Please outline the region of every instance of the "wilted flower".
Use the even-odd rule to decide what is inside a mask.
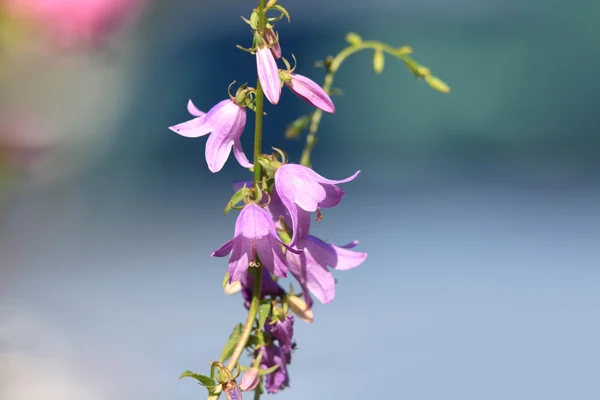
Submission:
[[[280,350],[285,362],[289,364],[291,360],[293,330],[294,318],[292,315],[288,315],[282,320],[268,321],[265,325],[265,331],[271,334],[279,343]]]
[[[278,35],[270,28],[266,28],[265,31],[265,36],[269,45],[271,44],[270,49],[273,55],[276,59],[278,59],[282,57],[282,52],[278,39]]]
[[[249,168],[253,166],[246,157],[241,146],[240,138],[244,129],[246,121],[246,109],[240,106],[229,98],[218,103],[206,114],[196,108],[190,100],[188,104],[188,111],[197,118],[168,128],[184,137],[196,138],[211,133],[206,143],[205,156],[209,168],[214,174],[222,169],[230,154],[233,146],[234,156],[242,167]]]
[[[229,260],[229,271],[230,283],[240,279],[247,271],[250,266],[259,266],[259,261],[272,274],[279,277],[285,277],[287,273],[284,256],[280,244],[282,244],[292,252],[298,252],[298,250],[292,249],[283,243],[279,238],[275,230],[274,224],[269,214],[258,205],[250,203],[242,209],[236,221],[234,238],[226,243],[214,252],[211,256],[223,257],[231,253]]]
[[[275,174],[275,190],[289,214],[292,224],[293,234],[290,246],[294,245],[300,236],[298,232],[300,226],[301,218],[305,218],[302,212],[313,212],[318,210],[318,208],[328,208],[336,206],[341,200],[345,192],[335,185],[348,182],[354,179],[361,172],[358,171],[350,177],[342,180],[330,180],[323,177],[307,167],[296,164],[285,164],[279,168]]]
[[[335,113],[335,107],[329,95],[322,89],[322,87],[307,77],[294,73],[289,73],[289,79],[284,81],[287,87],[299,97],[306,102],[326,112],[331,113]]]
[[[281,81],[279,75],[279,71],[273,54],[269,48],[265,46],[259,47],[256,52],[257,68],[259,79],[265,95],[268,100],[273,104],[277,104],[279,101],[281,93]]]
[[[300,254],[286,252],[289,270],[299,282],[302,287],[308,306],[311,307],[313,302],[308,290],[320,301],[326,304],[332,301],[335,296],[335,280],[327,268],[328,267],[338,270],[346,270],[354,268],[360,265],[367,258],[367,253],[353,251],[348,249],[355,247],[358,242],[356,241],[344,246],[339,247],[325,242],[309,234],[306,238],[298,240],[296,247],[304,251]]]
[[[251,391],[255,389],[260,381],[259,369],[252,367],[247,370],[242,376],[240,381],[239,388],[242,391]]]
[[[275,371],[266,376],[265,386],[268,393],[275,394],[284,388],[289,386],[289,378],[286,363],[279,347],[276,344],[272,343],[263,347],[262,348],[264,352],[260,365],[261,369],[268,369],[276,365],[280,366]],[[255,355],[261,350],[258,349]]]

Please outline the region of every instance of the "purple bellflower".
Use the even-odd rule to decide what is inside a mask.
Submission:
[[[273,343],[262,347],[264,352],[260,365],[261,369],[267,369],[279,364],[279,367],[273,372],[266,376],[265,386],[268,393],[274,394],[286,387],[289,387],[289,378],[285,360],[282,354],[280,347]],[[258,349],[257,352],[262,350]]]
[[[295,245],[299,237],[299,228],[304,229],[301,223],[302,221],[305,225],[303,212],[314,212],[321,208],[330,208],[336,206],[341,200],[345,193],[337,184],[349,182],[356,178],[360,171],[358,171],[350,177],[342,180],[333,180],[327,179],[307,167],[296,164],[285,164],[279,168],[275,174],[275,190],[281,201],[287,210],[292,224],[293,234],[290,246]]]
[[[287,271],[284,256],[280,244],[292,252],[300,252],[284,244],[278,237],[271,217],[266,210],[255,204],[250,203],[245,206],[238,215],[235,226],[234,238],[213,252],[212,256],[223,257],[231,253],[229,260],[229,284],[241,278],[247,271],[250,266],[258,266],[259,260],[269,272],[278,277],[286,277]]]
[[[290,80],[285,82],[286,86],[295,94],[304,101],[326,112],[331,113],[335,113],[335,107],[330,97],[322,88],[322,87],[307,77],[293,73],[289,73]]]
[[[246,157],[241,146],[240,138],[244,129],[246,121],[246,109],[240,106],[229,98],[218,103],[207,113],[201,111],[189,100],[188,105],[188,110],[195,118],[183,123],[168,128],[184,137],[196,138],[211,133],[206,143],[205,156],[209,168],[214,174],[222,169],[233,148],[234,156],[242,167],[249,168],[253,166]]]
[[[296,246],[304,251],[300,254],[286,252],[288,269],[299,282],[303,290],[307,305],[311,308],[313,303],[309,290],[320,301],[326,304],[331,302],[335,296],[335,280],[327,268],[328,267],[338,270],[347,270],[359,266],[367,257],[367,253],[349,250],[358,244],[357,240],[345,246],[339,247],[325,242],[309,234],[306,238],[298,240]]]
[[[279,70],[272,52],[268,47],[264,46],[258,48],[256,52],[257,68],[259,79],[265,95],[268,100],[273,104],[278,104],[281,94],[281,82],[279,74]]]

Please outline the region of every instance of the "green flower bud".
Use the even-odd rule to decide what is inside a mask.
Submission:
[[[432,75],[427,75],[424,79],[429,85],[433,89],[443,93],[450,93],[451,90],[449,86],[438,78]]]
[[[381,48],[376,48],[374,53],[373,64],[374,70],[376,74],[380,74],[383,71],[384,67],[384,63],[385,61],[383,51]]]
[[[346,34],[345,38],[348,43],[355,46],[361,44],[362,40],[361,36],[353,32],[348,32],[350,33]]]

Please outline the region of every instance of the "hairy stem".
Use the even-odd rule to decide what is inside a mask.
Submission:
[[[406,55],[410,53],[409,48],[405,54],[401,54],[400,49],[396,49],[391,46],[375,41],[363,41],[357,44],[352,45],[342,50],[332,59],[326,63],[326,73],[322,87],[327,94],[331,94],[334,77],[341,65],[348,57],[360,51],[368,49],[379,49],[394,56],[399,58],[407,64],[413,62],[411,58]],[[312,115],[310,122],[308,134],[306,139],[306,143],[301,156],[300,163],[302,165],[310,167],[311,163],[310,159],[312,151],[317,141],[316,136],[323,114],[323,110],[317,109]]]
[[[256,268],[252,268],[252,271],[255,275],[251,303],[249,308],[248,315],[239,340],[227,365],[227,367],[231,372],[238,362],[242,354],[252,330],[258,311],[260,301],[262,281],[262,265]],[[261,153],[262,139],[262,126],[264,103],[264,94],[259,79],[257,79],[256,94],[256,114],[254,144],[254,166],[253,183],[256,185],[261,179],[262,170],[258,160]],[[259,12],[259,31],[263,33],[266,26],[265,7],[265,0],[260,0],[258,8]]]

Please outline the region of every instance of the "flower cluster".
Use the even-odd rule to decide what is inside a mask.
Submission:
[[[337,206],[346,193],[338,186],[356,179],[360,171],[345,179],[335,180],[326,178],[307,166],[288,162],[286,154],[276,149],[276,154],[262,154],[256,148],[254,163],[250,162],[242,149],[240,139],[245,129],[247,108],[256,111],[256,118],[262,118],[262,95],[273,105],[278,104],[284,85],[301,99],[324,112],[335,113],[334,104],[325,90],[309,78],[295,73],[286,59],[282,57],[282,48],[273,23],[287,15],[287,11],[273,0],[264,6],[264,0],[247,21],[254,31],[253,47],[245,50],[255,55],[258,80],[256,89],[243,84],[227,99],[220,101],[207,112],[201,111],[189,100],[188,111],[194,118],[169,128],[183,137],[193,138],[209,135],[205,150],[205,157],[209,170],[215,173],[223,168],[232,150],[241,167],[253,169],[254,181],[241,181],[234,184],[235,193],[225,210],[239,209],[232,238],[212,253],[214,257],[230,257],[225,282],[227,294],[241,291],[249,314],[248,336],[232,335],[239,345],[249,349],[253,357],[253,366],[247,368],[239,386],[242,391],[256,389],[276,393],[289,385],[288,369],[295,346],[293,336],[294,312],[304,321],[313,322],[313,296],[323,303],[330,303],[335,297],[335,281],[329,269],[346,270],[359,266],[366,258],[366,253],[354,251],[357,241],[343,246],[336,246],[310,234],[311,218],[323,219],[322,210]],[[288,272],[297,280],[302,293],[297,295],[282,288],[277,279],[288,277]],[[221,361],[231,357],[230,364],[237,365],[240,356],[233,351],[234,355],[226,354]],[[224,390],[230,395],[235,379],[226,378]],[[281,11],[280,17],[266,18],[264,13],[271,10]],[[286,68],[278,69],[277,60],[282,60]]]

